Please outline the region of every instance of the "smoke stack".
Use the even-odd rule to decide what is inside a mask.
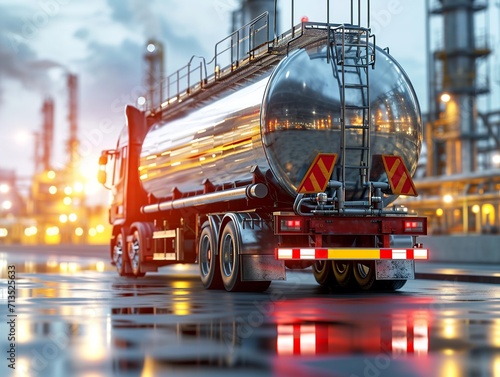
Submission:
[[[50,170],[51,166],[51,156],[54,137],[54,101],[50,98],[46,98],[43,103],[42,108],[42,119],[43,117],[42,132],[38,136],[37,144],[35,154],[35,171],[38,172],[44,170]]]
[[[67,147],[70,158],[69,164],[71,168],[76,165],[78,157],[78,149],[79,145],[78,136],[77,109],[77,76],[74,74],[68,74],[67,83],[68,87],[69,103],[68,115],[69,127],[69,138],[67,142]]]
[[[163,100],[162,95],[163,91],[164,71],[164,53],[163,44],[157,40],[153,39],[149,39],[146,45],[146,51],[144,57],[146,64],[146,72],[145,83],[147,90],[146,106],[150,111],[158,108]]]

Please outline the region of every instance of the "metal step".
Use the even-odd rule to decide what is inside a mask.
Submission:
[[[344,87],[347,89],[361,89],[368,88],[368,85],[366,84],[344,84]]]
[[[369,147],[361,146],[345,146],[345,150],[369,150]]]
[[[370,166],[364,165],[350,165],[346,164],[345,167],[347,169],[368,169],[369,167]]]
[[[357,74],[359,74],[359,70],[344,70],[344,73]],[[343,71],[340,69],[337,71],[340,73]]]
[[[344,67],[351,68],[368,68],[368,64],[352,64],[338,63]],[[345,69],[344,72],[346,72]]]
[[[367,105],[357,106],[359,105],[345,105],[345,109],[350,110],[368,110],[369,108],[369,106]]]
[[[365,130],[369,130],[369,126],[365,125],[347,125],[346,124],[345,129],[352,129]]]
[[[344,43],[344,47],[356,47],[360,49],[365,48],[366,46],[366,41],[360,41],[360,43],[355,43],[347,42],[349,43]],[[342,46],[342,44],[340,43],[336,45],[338,46]]]

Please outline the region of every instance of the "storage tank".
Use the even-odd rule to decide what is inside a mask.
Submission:
[[[195,104],[184,115],[172,120],[159,122],[151,127],[144,141],[140,159],[139,175],[144,189],[158,198],[169,197],[174,187],[183,192],[191,192],[202,189],[202,183],[207,177],[215,185],[251,179],[250,167],[257,166],[264,172],[270,170],[279,184],[292,198],[296,196],[296,190],[309,166],[318,152],[340,154],[341,87],[332,62],[327,60],[326,40],[324,45],[298,49],[290,53],[273,69],[265,69],[242,87],[230,87],[221,95],[200,107]],[[388,154],[401,156],[411,174],[415,172],[421,147],[422,129],[419,105],[410,80],[396,61],[382,49],[375,48],[376,62],[374,69],[369,68],[370,85],[371,155]],[[352,183],[358,180],[355,172],[350,170],[346,176],[346,199],[358,199],[364,196],[362,188]],[[384,170],[372,169],[371,181],[388,181]],[[356,105],[362,101],[361,92],[346,98],[346,103]],[[346,159],[359,160],[359,151],[349,151]],[[347,138],[360,138],[359,130],[348,130]],[[395,199],[394,195],[385,201],[385,205]],[[364,76],[358,74],[361,85]]]

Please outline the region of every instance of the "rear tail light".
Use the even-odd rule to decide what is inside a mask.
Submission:
[[[298,219],[281,219],[280,223],[280,227],[281,231],[292,232],[301,232],[303,228],[303,224],[302,220]]]
[[[406,220],[404,224],[404,231],[408,233],[415,232],[423,232],[424,230],[424,225],[422,221],[416,221]]]

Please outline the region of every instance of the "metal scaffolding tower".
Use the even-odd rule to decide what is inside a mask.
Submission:
[[[430,78],[433,82],[430,86],[431,105],[430,114],[431,129],[427,136],[429,151],[429,164],[428,175],[442,175],[465,174],[475,172],[478,168],[478,141],[485,136],[478,126],[477,97],[489,91],[489,80],[487,76],[482,77],[479,70],[480,64],[490,53],[486,37],[479,38],[476,29],[476,20],[478,13],[487,10],[487,2],[479,0],[439,0],[429,10],[430,15],[437,15],[442,17],[443,40],[439,47],[433,52]]]

